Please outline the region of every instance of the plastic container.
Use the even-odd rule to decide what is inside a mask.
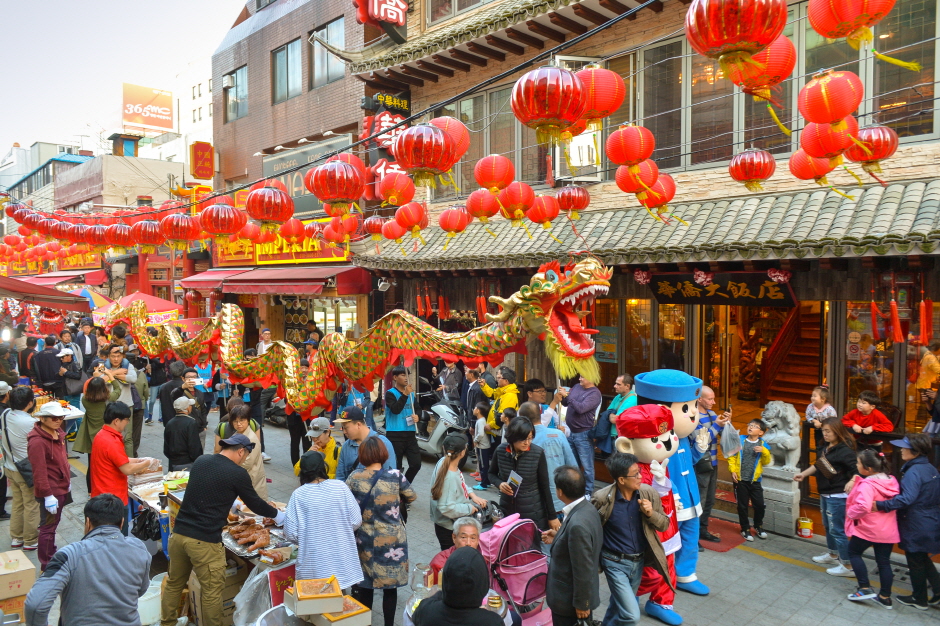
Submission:
[[[149,626],[159,622],[161,618],[161,588],[158,582],[155,586],[153,582],[147,592],[138,600],[138,611],[140,619],[140,623],[145,626]]]
[[[151,579],[150,586],[151,587],[157,586],[158,587],[162,586],[163,581],[169,574],[165,572],[155,576]]]
[[[307,626],[307,624],[298,617],[293,615],[289,615],[284,605],[279,605],[264,612],[258,619],[254,626]]]
[[[813,523],[812,519],[805,517],[801,517],[797,519],[798,523],[798,536],[802,538],[813,538]]]

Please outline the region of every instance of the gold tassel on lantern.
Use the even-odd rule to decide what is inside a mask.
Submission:
[[[863,180],[847,166],[843,165],[843,169],[849,173],[856,181],[859,187],[863,187]]]
[[[887,56],[878,52],[873,47],[871,50],[874,56],[880,60],[912,71],[919,71],[923,68],[918,62],[905,62],[895,58]]]
[[[792,135],[792,131],[789,129],[782,123],[773,107],[770,102],[767,102],[766,105],[769,113],[771,117],[780,130],[788,137]],[[758,99],[756,95],[754,99]]]

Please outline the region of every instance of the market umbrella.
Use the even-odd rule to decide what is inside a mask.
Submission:
[[[69,293],[85,297],[89,302],[92,309],[95,309],[105,307],[113,303],[113,300],[86,288],[72,290]]]
[[[152,295],[138,292],[120,298],[116,303],[92,311],[95,324],[102,324],[110,311],[115,306],[127,307],[134,301],[140,300],[145,303],[148,313],[148,323],[157,324],[177,319],[182,305]]]

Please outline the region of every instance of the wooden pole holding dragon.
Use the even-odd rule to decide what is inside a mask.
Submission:
[[[612,270],[591,256],[562,267],[557,261],[542,265],[529,283],[506,299],[491,295],[489,300],[502,308],[497,314],[487,314],[488,323],[463,333],[447,333],[436,329],[405,310],[394,310],[375,322],[359,339],[351,341],[338,332],[325,335],[305,377],[300,376],[300,355],[290,343],[278,341],[263,356],[243,358],[244,318],[240,306],[225,303],[219,313],[194,337],[185,341],[171,323],[156,325],[157,336],[147,334],[147,312],[143,302],[136,301],[126,308],[114,307],[104,325],[109,330],[120,322],[128,324],[143,354],[151,357],[171,354],[191,365],[212,360],[227,372],[232,383],[278,384],[279,394],[287,400],[289,411],[299,412],[304,419],[328,409],[339,383],[344,379],[360,390],[370,390],[391,364],[402,358],[408,366],[417,357],[431,359],[451,357],[473,366],[482,361],[499,362],[509,353],[524,352],[526,336],[531,332],[539,337],[559,377],[567,378],[580,374],[598,383],[600,376],[592,335],[599,331],[583,327],[581,306],[607,294]]]

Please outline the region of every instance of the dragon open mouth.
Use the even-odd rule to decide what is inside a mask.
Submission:
[[[563,350],[573,356],[580,357],[585,357],[593,355],[595,348],[595,343],[591,335],[598,334],[598,330],[583,327],[581,317],[577,311],[583,303],[592,304],[597,297],[606,295],[609,289],[609,285],[596,282],[591,282],[580,285],[562,298],[552,309],[549,319],[549,327]]]

